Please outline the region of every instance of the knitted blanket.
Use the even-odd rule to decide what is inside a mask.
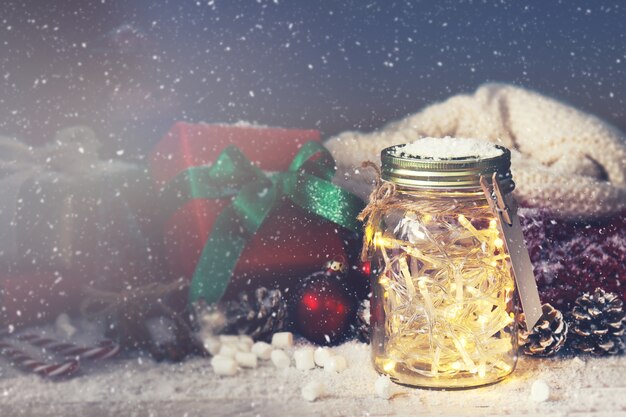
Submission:
[[[390,124],[374,133],[346,132],[328,140],[326,145],[337,161],[339,172],[336,181],[364,198],[371,189],[372,173],[357,171],[363,160],[379,161],[380,151],[387,146],[410,142],[425,136],[441,137],[447,136],[484,138],[512,149],[512,172],[516,185],[515,196],[523,206],[546,208],[557,217],[567,219],[602,217],[618,213],[626,209],[626,135],[593,115],[585,113],[563,103],[532,91],[510,85],[498,84],[482,85],[473,95],[457,95]]]

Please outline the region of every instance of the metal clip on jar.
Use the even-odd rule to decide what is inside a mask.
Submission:
[[[379,373],[388,375],[398,383],[419,387],[450,388],[473,387],[497,382],[512,372],[517,362],[516,286],[502,226],[502,219],[480,183],[494,193],[493,180],[498,183],[498,191],[503,194],[510,193],[514,187],[510,170],[510,151],[497,145],[489,158],[471,156],[447,159],[435,159],[406,154],[403,150],[406,145],[399,145],[382,150],[382,185],[368,207],[365,235],[365,246],[372,263],[371,340],[373,363]]]

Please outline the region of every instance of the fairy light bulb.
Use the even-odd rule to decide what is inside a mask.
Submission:
[[[393,361],[389,360],[383,366],[383,370],[388,373],[392,372],[394,369],[396,365],[397,364]]]

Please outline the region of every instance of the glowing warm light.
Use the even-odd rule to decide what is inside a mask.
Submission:
[[[486,367],[484,363],[481,363],[478,368],[478,375],[480,378],[484,378],[486,375]]]
[[[366,244],[368,244],[368,245],[373,242],[374,244],[376,243],[372,241],[374,240],[374,228],[369,225],[365,228],[364,237]]]
[[[386,372],[390,372],[394,370],[396,363],[393,361],[387,361],[383,366],[383,370]]]
[[[412,208],[410,222],[400,217],[399,224],[410,224],[413,229],[398,227],[392,233],[388,230],[377,230],[373,232],[375,248],[380,257],[378,284],[384,319],[380,321],[385,339],[372,342],[377,368],[399,380],[434,379],[448,386],[463,386],[464,378],[492,382],[511,372],[515,355],[512,302],[515,289],[512,275],[507,265],[508,255],[492,212],[484,206],[473,206],[462,214],[452,213],[446,205],[438,213],[436,204],[431,200]],[[418,232],[424,235],[423,239],[412,239]],[[458,376],[459,383],[451,382]]]
[[[494,365],[506,372],[510,372],[512,369],[512,367],[508,364],[502,361],[499,361]]]

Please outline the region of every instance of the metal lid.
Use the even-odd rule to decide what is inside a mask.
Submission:
[[[402,144],[386,148],[381,152],[382,170],[382,179],[396,184],[402,187],[420,189],[452,189],[456,190],[480,188],[480,177],[484,176],[491,182],[492,173],[496,172],[503,192],[507,193],[513,190],[515,186],[510,170],[510,162],[511,152],[506,148],[496,144],[492,146],[502,150],[502,154],[494,157],[484,158],[473,156],[445,159],[435,159],[408,155],[401,150],[407,144]]]

